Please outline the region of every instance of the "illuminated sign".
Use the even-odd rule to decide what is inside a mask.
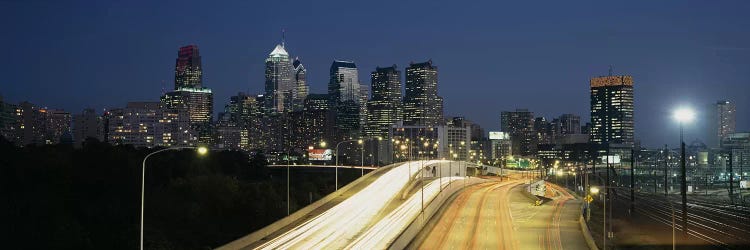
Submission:
[[[590,82],[591,88],[596,87],[617,86],[631,86],[633,85],[633,81],[631,76],[604,76],[602,77],[596,77],[591,79]]]
[[[608,163],[612,164],[616,164],[621,163],[621,159],[619,155],[610,155],[609,157],[605,156],[601,156],[602,163],[603,162],[607,162],[607,159],[609,159]]]
[[[510,139],[508,134],[504,132],[494,131],[490,131],[489,134],[489,139],[494,140]]]
[[[308,149],[308,159],[311,161],[327,161],[332,159],[332,150],[330,149]]]

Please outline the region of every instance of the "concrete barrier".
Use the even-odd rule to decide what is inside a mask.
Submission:
[[[579,216],[579,224],[580,224],[583,235],[584,238],[590,250],[598,250],[598,248],[595,243],[588,227],[583,216]]]
[[[466,178],[468,179],[451,182],[447,187],[428,203],[424,210],[424,212],[420,214],[403,230],[399,236],[390,243],[389,249],[405,249],[409,244],[419,233],[429,221],[442,206],[444,202],[450,198],[456,192],[468,186],[486,182],[489,180],[478,178]]]
[[[390,170],[394,166],[403,163],[399,163],[386,166],[375,170],[367,174],[363,177],[359,178],[348,184],[340,188],[336,191],[305,207],[273,223],[250,234],[226,244],[217,248],[218,250],[240,249],[244,248],[274,233],[300,219],[306,216],[310,213],[315,210],[356,186],[373,175]]]

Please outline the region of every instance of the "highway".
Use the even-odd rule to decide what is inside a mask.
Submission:
[[[358,236],[379,222],[381,217],[386,216],[393,211],[384,211],[387,205],[394,199],[400,199],[400,191],[417,175],[424,174],[419,170],[424,166],[447,161],[412,161],[395,167],[384,174],[365,188],[335,206],[257,247],[256,249],[338,249],[346,247],[349,243],[358,241]],[[414,196],[406,204],[410,204]]]
[[[524,192],[521,181],[507,181],[486,183],[468,187],[456,196],[452,203],[447,204],[441,215],[435,215],[433,226],[423,230],[424,236],[416,238],[413,244],[420,249],[586,249],[587,247],[577,222],[580,211],[580,203],[570,201],[573,197],[561,190],[556,198],[540,206],[532,206],[532,200]]]

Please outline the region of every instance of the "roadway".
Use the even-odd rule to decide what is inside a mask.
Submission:
[[[504,182],[492,182],[471,186],[460,192],[450,204],[447,203],[440,214],[435,216],[431,222],[415,240],[412,244],[420,249],[587,249],[578,221],[580,214],[580,203],[562,189],[558,189],[558,196],[540,206],[532,206],[532,199],[525,192],[521,181],[513,180]]]
[[[417,176],[436,177],[433,173],[433,168],[422,172],[423,167],[428,167],[435,164],[445,163],[449,161],[414,161],[398,165],[379,176],[366,186],[348,196],[337,204],[292,227],[287,227],[283,231],[247,247],[258,249],[339,249],[356,244],[363,244],[363,246],[380,245],[390,240],[388,237],[380,238],[383,232],[396,231],[408,224],[409,220],[400,219],[394,222],[388,219],[397,215],[411,217],[415,216],[414,204],[420,204],[422,195],[421,190],[406,201],[401,200],[401,191],[408,186]],[[452,179],[457,179],[462,177],[442,177],[435,179],[425,186],[425,201],[440,191],[441,184],[446,185]],[[381,235],[376,243],[361,235]],[[420,203],[415,203],[414,198],[419,195]],[[391,211],[391,207],[399,207]],[[447,176],[449,171],[444,171]],[[388,222],[393,223],[383,225]]]

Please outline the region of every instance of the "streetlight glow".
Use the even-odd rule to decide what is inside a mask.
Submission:
[[[597,187],[591,187],[590,189],[590,193],[595,195],[599,193],[599,188]]]
[[[695,113],[692,109],[686,108],[680,108],[675,111],[673,115],[673,118],[678,121],[683,123],[692,122],[695,117]]]
[[[206,147],[202,146],[197,148],[197,152],[199,155],[203,155],[207,154],[208,150],[208,148]]]

